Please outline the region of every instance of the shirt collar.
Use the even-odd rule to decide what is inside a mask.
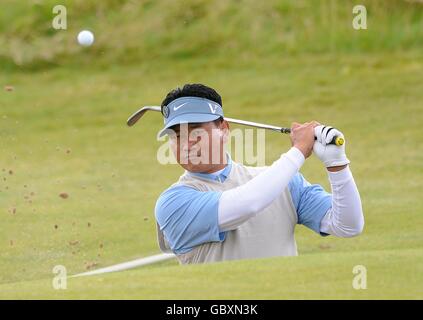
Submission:
[[[212,173],[196,173],[187,171],[187,173],[191,175],[209,180],[223,182],[226,180],[230,173],[232,165],[232,161],[230,156],[227,152],[226,154],[227,158],[227,164],[221,173],[217,175]]]

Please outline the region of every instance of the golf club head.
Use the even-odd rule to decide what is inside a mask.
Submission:
[[[132,126],[148,111],[152,111],[161,112],[161,107],[157,106],[146,106],[144,107],[143,107],[137,111],[132,115],[128,118],[127,123],[128,126]]]

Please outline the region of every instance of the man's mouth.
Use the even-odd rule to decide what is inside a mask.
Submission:
[[[198,149],[195,150],[191,150],[187,152],[184,152],[182,155],[183,158],[188,159],[192,159],[201,157],[201,151],[200,149],[196,150]]]
[[[201,150],[197,150],[195,151],[190,151],[188,154],[188,158],[196,158],[201,156]]]

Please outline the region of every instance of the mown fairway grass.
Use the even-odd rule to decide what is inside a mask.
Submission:
[[[271,54],[259,51],[185,53],[175,41],[168,56],[151,58],[143,50],[140,59],[127,48],[130,59],[123,64],[118,49],[103,47],[106,42],[99,33],[98,42],[105,53],[76,49],[61,59],[53,57],[54,63],[37,60],[37,55],[17,67],[12,64],[13,56],[0,51],[0,61],[9,71],[0,73],[0,87],[11,85],[14,91],[0,91],[0,298],[271,298],[423,298],[422,171],[423,54],[414,45],[413,27],[403,27],[392,42],[380,42],[381,51],[370,45],[377,36],[370,33],[363,48],[348,53],[347,44],[338,50],[325,50],[324,45],[316,52],[297,43],[294,52],[278,51],[279,43]],[[177,165],[164,166],[157,163],[156,153],[161,144],[155,137],[162,124],[161,116],[152,112],[133,128],[126,127],[126,118],[140,106],[159,104],[168,90],[188,82],[201,82],[216,88],[222,96],[226,116],[284,126],[313,119],[335,126],[344,132],[347,140],[347,153],[362,199],[366,222],[364,234],[352,239],[322,238],[301,226],[296,229],[300,257],[231,262],[210,265],[181,267],[172,261],[130,271],[89,278],[69,279],[67,291],[55,291],[51,286],[54,265],[65,265],[69,275],[157,253],[154,216],[154,205],[159,194],[179,177],[182,171]],[[266,163],[270,164],[290,147],[288,137],[268,132],[266,136]],[[312,156],[300,170],[310,182],[321,184],[330,191],[325,170],[318,160]],[[353,269],[355,265],[367,266],[368,289],[360,291],[352,289]],[[190,42],[203,28],[198,20],[187,28]],[[121,18],[119,28],[129,35],[137,27]],[[243,47],[245,39],[241,31],[234,45]],[[147,26],[154,25],[154,15],[146,14]],[[311,41],[320,42],[322,34],[309,34]],[[215,36],[229,37],[233,35],[213,30]],[[336,37],[333,45],[342,45],[343,37]],[[48,35],[41,34],[41,43],[48,43]],[[158,27],[159,40],[166,32]],[[59,198],[59,193],[68,193],[68,199]],[[10,33],[26,30],[23,25]],[[244,18],[250,14],[244,10],[239,15]],[[359,40],[355,39],[354,48],[360,48]],[[258,31],[257,38],[269,35]],[[266,51],[271,49],[271,42],[266,42]],[[289,13],[288,5],[279,7]],[[409,45],[405,51],[400,47],[404,43]]]
[[[416,265],[416,260],[423,258],[420,249],[397,250],[322,253],[291,258],[277,258],[258,260],[219,263],[214,265],[190,266],[159,266],[87,278],[76,278],[68,280],[67,289],[59,291],[52,288],[50,279],[37,280],[15,284],[6,284],[1,286],[1,297],[29,298],[72,299],[375,299],[414,299],[422,297],[421,291],[422,267]],[[358,263],[363,264],[367,267],[367,290],[355,290],[352,286],[352,267]]]

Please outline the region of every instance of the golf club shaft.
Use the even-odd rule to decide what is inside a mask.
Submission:
[[[290,128],[279,127],[271,125],[254,122],[237,119],[224,117],[224,119],[229,122],[232,123],[248,126],[259,128],[267,129],[283,133],[290,133]],[[128,126],[131,126],[135,124],[143,115],[146,111],[152,111],[161,112],[161,107],[157,106],[145,106],[139,110],[130,117],[127,122]]]
[[[289,134],[291,131],[291,129],[286,127],[281,127],[265,124],[254,122],[237,119],[224,117],[227,122],[248,126],[258,128],[266,129],[279,132],[281,133],[285,133]],[[127,126],[132,126],[143,116],[145,112],[150,111],[161,112],[161,106],[145,106],[139,110],[129,117],[127,121]],[[338,146],[344,144],[343,138],[335,136],[330,143]]]

